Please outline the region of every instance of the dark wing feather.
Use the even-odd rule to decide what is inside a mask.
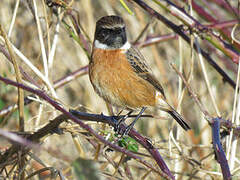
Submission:
[[[136,49],[134,47],[130,47],[132,48],[128,49],[126,53],[127,57],[128,60],[131,66],[138,75],[147,81],[151,84],[160,92],[161,92],[164,97],[165,97],[164,91],[161,85],[151,72],[151,70],[147,65],[145,59],[141,53]]]

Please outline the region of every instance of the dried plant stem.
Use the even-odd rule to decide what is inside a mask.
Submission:
[[[171,66],[180,77],[181,77],[189,92],[192,96],[194,100],[198,106],[201,111],[204,115],[207,121],[208,119],[208,122],[211,118],[210,114],[208,112],[204,106],[202,104],[197,96],[192,89],[187,81],[180,72],[179,72],[174,64],[171,64]]]
[[[59,37],[60,23],[62,20],[64,16],[64,12],[60,13],[61,8],[58,8],[57,11],[58,11],[57,22],[54,35],[53,38],[52,46],[49,52],[48,66],[50,70],[51,69],[53,65],[54,57],[56,50],[57,45]],[[68,5],[69,6],[71,6],[73,2],[72,0]],[[44,5],[44,2],[43,3]]]
[[[53,67],[54,56],[55,54],[58,40],[60,27],[60,21],[58,18],[58,21],[56,25],[55,32],[52,45],[49,55],[49,58],[48,65],[50,69]]]
[[[43,105],[44,107],[43,103],[40,103],[38,111],[38,113],[37,117],[35,121],[35,127],[39,127],[41,118],[43,111]]]
[[[55,54],[58,41],[59,37],[60,23],[63,17],[64,13],[60,13],[60,9],[62,8],[58,8],[58,14],[60,14],[56,17],[58,18],[56,26],[55,31],[53,38],[52,46],[49,54],[48,65],[50,70],[53,66],[54,56]]]
[[[207,27],[202,24],[198,21],[192,16],[188,14],[184,11],[181,8],[170,1],[169,0],[162,0],[161,2],[158,0],[154,0],[155,2],[178,19],[179,19],[186,25],[191,28],[196,28],[196,30],[200,32],[205,29],[207,29]],[[205,34],[204,33],[202,38],[204,38],[221,51],[228,56],[236,63],[240,54],[227,42],[223,40],[218,36],[211,31],[208,31],[210,36],[205,36]],[[166,3],[164,5],[162,2],[163,1]]]
[[[196,36],[195,39],[195,43],[197,47],[197,51],[199,58],[202,70],[204,77],[207,87],[209,93],[213,104],[218,117],[222,116],[221,115],[219,109],[218,109],[216,101],[211,88],[210,85],[208,77],[206,70],[205,64],[204,63],[202,54],[200,46],[198,42],[198,38]]]
[[[63,108],[62,105],[52,99],[44,92],[40,90],[34,89],[10,80],[0,76],[0,81],[4,82],[4,83],[18,87],[19,87],[36,95],[40,97],[46,101],[50,104],[57,110],[63,113],[66,117],[70,119],[74,122],[78,124],[84,129],[86,130],[94,136],[101,142],[107,146],[108,146],[135,159],[162,176],[167,179],[175,179],[174,177],[169,170],[167,166],[160,155],[157,149],[153,147],[151,143],[147,138],[143,137],[133,129],[129,132],[129,135],[134,138],[139,142],[148,150],[151,155],[157,159],[157,163],[162,170],[163,171],[157,170],[141,158],[133,153],[110,142],[105,140],[104,137],[103,137],[93,130],[91,127],[84,123],[78,118],[73,115]],[[96,120],[97,115],[93,115],[85,113],[82,113],[82,119],[95,118]],[[122,124],[121,123],[120,128],[121,128],[127,129],[125,128],[127,127]],[[100,115],[97,117],[102,118],[106,118],[106,116]],[[112,118],[110,116],[110,121],[105,120],[107,121],[105,122],[112,122]],[[1,162],[1,157],[0,159],[0,164]]]
[[[86,158],[86,156],[83,148],[80,142],[79,141],[78,137],[74,134],[72,134],[72,138],[75,146],[79,154],[79,157],[84,158]]]
[[[113,176],[117,176],[116,175],[119,170],[119,168],[123,161],[125,156],[125,154],[121,154],[121,157],[115,168],[113,175]]]
[[[179,76],[178,81],[178,107],[177,109],[180,114],[181,111],[181,106],[184,94],[184,90],[182,88],[182,80]],[[180,38],[178,39],[179,45],[179,72],[183,73],[183,47],[182,38]],[[176,140],[174,138],[172,131],[170,132],[170,136],[173,142],[180,152],[182,151],[177,142],[175,141],[178,140],[180,140],[180,137],[185,137],[183,136],[183,132],[178,126],[176,134]],[[175,156],[176,160],[175,161],[175,166],[174,171],[176,172],[180,172],[182,165],[182,164],[179,160],[180,156],[181,155],[177,154]],[[176,179],[180,178],[179,177],[178,173],[177,175],[176,173]]]
[[[12,43],[11,45],[12,47],[15,52],[20,58],[23,62],[29,66],[32,71],[34,71],[34,72],[39,78],[43,80],[43,81],[47,86],[50,91],[53,95],[54,97],[58,97],[57,96],[54,89],[48,79],[48,78],[45,77],[31,62],[28,58],[21,53],[21,51],[19,51]]]
[[[18,9],[20,0],[16,0],[16,2],[14,10],[13,15],[10,26],[8,33],[8,37],[10,37],[12,33],[12,32],[15,22]]]
[[[239,125],[240,121],[239,119],[240,117],[240,98],[239,89],[240,71],[240,67],[238,64],[238,68],[237,81],[235,91],[234,99],[233,110],[232,119],[232,123],[236,123],[236,125]],[[233,135],[234,131],[232,130],[228,139],[227,140],[227,157],[230,162],[230,169],[232,172],[233,168],[234,170],[235,162],[237,147],[238,139],[233,138]],[[231,35],[232,39],[234,40],[236,39],[234,35],[235,28],[239,25],[236,25],[233,29]]]
[[[210,124],[212,129],[212,133],[213,145],[216,156],[216,159],[220,165],[221,166],[222,174],[224,178],[224,180],[229,180],[231,179],[231,175],[227,161],[227,159],[223,150],[220,139],[220,119],[218,118],[212,118],[202,105],[197,97],[193,92],[191,88],[184,77],[183,76],[172,63],[172,66],[177,73],[182,79],[188,90],[191,94],[194,100],[197,104],[201,110],[204,114],[206,119]]]
[[[46,5],[44,0],[42,0],[43,9],[45,22],[46,23],[46,27],[47,39],[47,46],[48,54],[50,51],[51,44],[50,41],[50,32],[48,18],[47,12]]]
[[[88,66],[83,66],[85,67],[80,68],[77,70],[63,77],[58,80],[54,81],[54,88],[57,89],[70,82],[78,77],[79,77],[86,74],[88,71]],[[9,112],[13,112],[14,110],[18,108],[19,107],[15,104],[16,105],[12,105],[0,110],[0,117],[2,117],[9,113]],[[25,105],[26,105],[32,102],[32,98],[29,97],[32,95],[25,97],[24,99]]]
[[[46,52],[44,43],[43,38],[42,27],[41,29],[40,21],[38,15],[37,5],[35,0],[33,0],[33,4],[34,8],[35,17],[37,25],[38,33],[40,44],[42,55],[43,65],[44,67],[45,77],[48,78],[48,66]]]
[[[22,80],[18,65],[15,58],[11,45],[8,38],[1,25],[0,26],[0,30],[1,34],[3,37],[7,46],[11,60],[13,64],[14,69],[16,74],[16,79],[18,83],[22,83]],[[18,89],[18,100],[19,116],[19,127],[21,132],[25,131],[24,130],[24,97],[23,90],[19,88]]]
[[[238,71],[237,80],[234,97],[233,111],[232,118],[232,123],[239,125],[240,111],[240,98],[239,89],[240,71],[240,67],[238,64]],[[233,137],[233,131],[231,131],[227,143],[227,157],[230,162],[230,170],[232,170],[234,169],[236,154],[238,140]]]
[[[11,45],[8,38],[7,39],[7,35],[4,31],[1,25],[0,26],[0,32],[4,39],[10,55],[12,61],[16,76],[16,79],[19,84],[23,83],[22,82],[21,74],[19,70],[19,67],[16,61]],[[24,93],[22,88],[21,90],[18,86],[18,99],[19,117],[19,130],[20,132],[24,132]],[[22,148],[19,152],[19,157],[20,155],[19,162],[19,169],[23,170],[25,165],[25,159],[24,155],[22,158]],[[21,180],[25,179],[24,178],[25,174],[23,171],[19,176]]]
[[[188,44],[190,44],[190,40],[188,36],[183,32],[181,28],[172,22],[167,19],[156,11],[150,7],[144,2],[141,0],[132,0],[140,6],[146,11],[150,14],[155,17],[162,22],[176,33],[182,37]],[[223,78],[225,80],[226,80],[234,89],[236,85],[234,81],[220,68],[210,56],[209,54],[202,50],[201,51],[203,56],[211,66],[213,66],[215,69]],[[197,48],[195,44],[193,45],[194,49],[197,50]],[[239,55],[234,54],[237,56]]]

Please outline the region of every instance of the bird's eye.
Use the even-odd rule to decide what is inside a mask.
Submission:
[[[102,35],[105,35],[109,33],[109,30],[107,29],[101,29],[100,32]]]
[[[117,34],[121,34],[123,30],[122,28],[117,28],[117,30],[116,28],[114,32]]]

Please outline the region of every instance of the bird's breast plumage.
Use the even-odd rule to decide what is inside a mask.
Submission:
[[[139,76],[137,74],[133,69],[130,64],[125,53],[127,50],[114,49],[116,50],[106,50],[97,48],[93,48],[92,57],[91,61],[89,65],[89,74],[90,80],[96,92],[106,101],[113,105],[127,108],[132,109],[140,108],[146,106],[154,106],[156,102],[156,91],[154,87],[148,82]]]

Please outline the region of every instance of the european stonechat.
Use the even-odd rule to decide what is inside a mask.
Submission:
[[[190,128],[179,113],[171,106],[167,103],[163,88],[159,82],[151,72],[150,68],[148,67],[142,54],[127,41],[126,30],[125,31],[126,26],[122,18],[118,16],[106,16],[99,19],[96,24],[95,36],[93,44],[91,59],[89,65],[89,76],[95,92],[107,102],[115,106],[130,110],[130,113],[135,110],[142,108],[141,113],[149,106],[154,106],[170,114],[181,126],[185,130],[189,130]],[[137,119],[137,117],[130,126],[132,128]]]

